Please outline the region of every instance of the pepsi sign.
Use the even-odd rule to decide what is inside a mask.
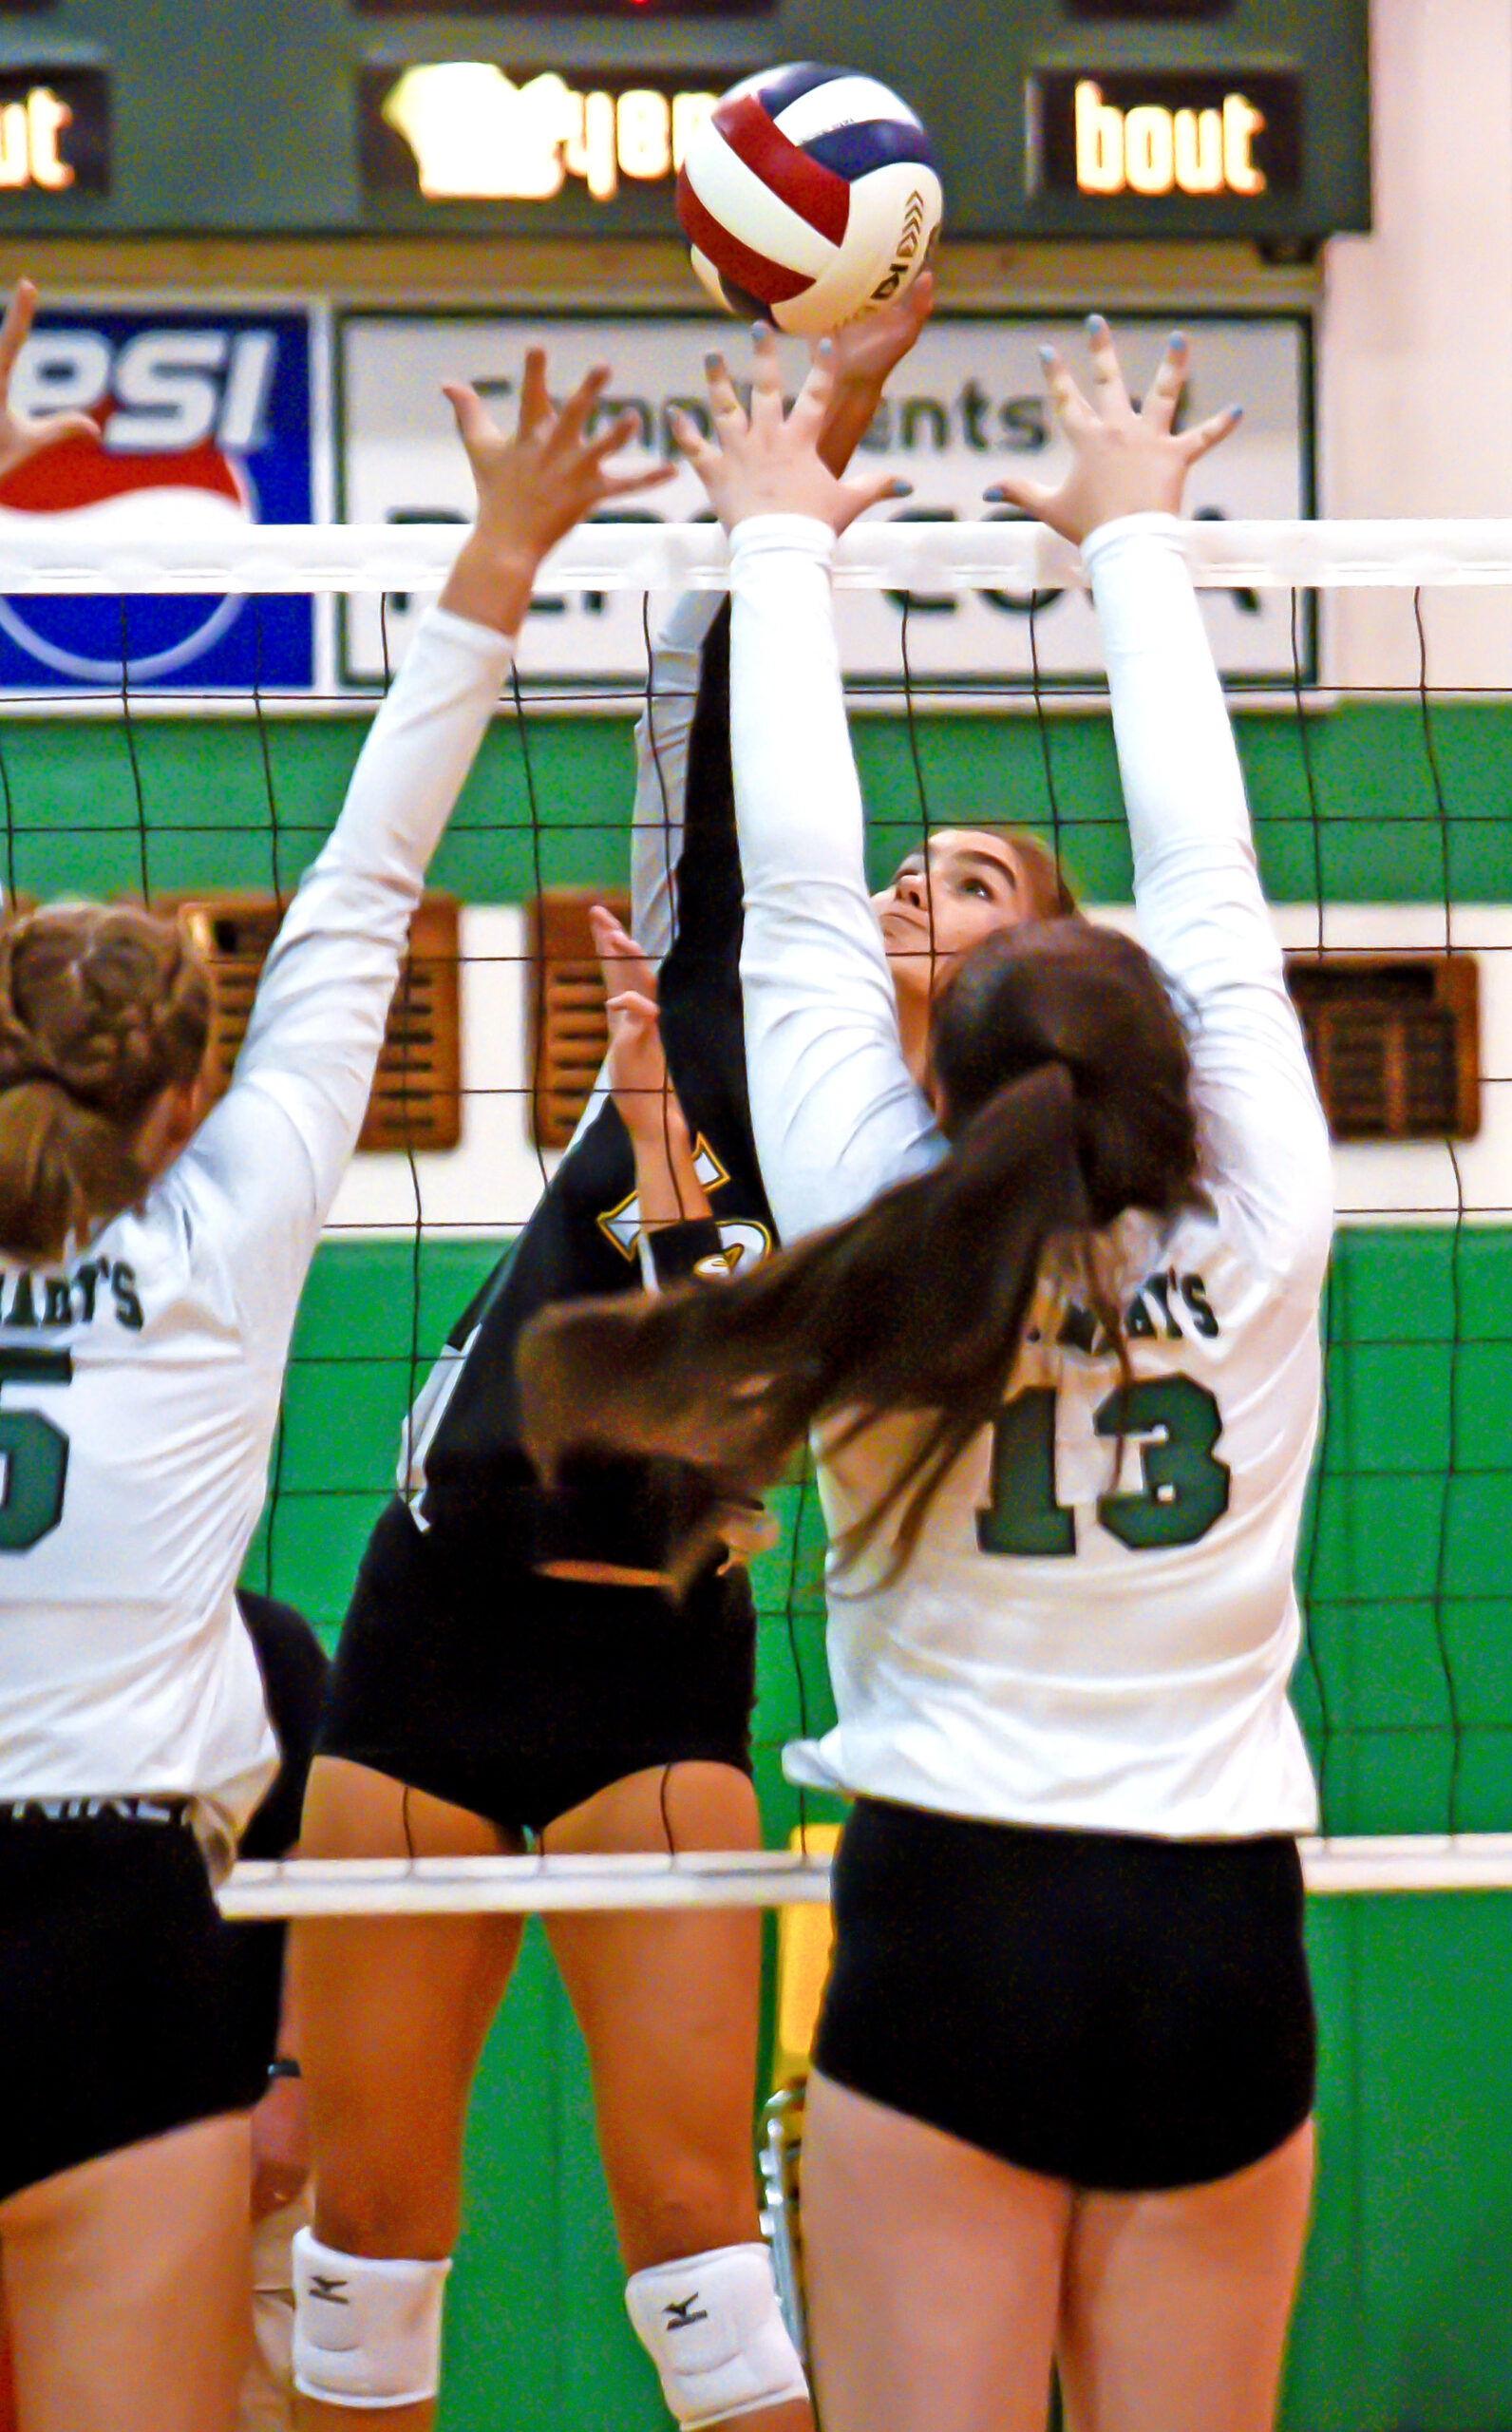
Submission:
[[[65,518],[77,533],[81,554],[168,534],[214,546],[257,523],[312,521],[312,323],[306,312],[148,309],[112,311],[59,309],[40,314],[11,377],[11,401],[27,414],[81,408],[100,427],[100,443],[66,440],[0,481],[0,534],[25,517]],[[0,598],[0,688],[53,691],[129,687],[147,690],[309,691],[315,681],[313,605],[306,597],[213,597]]]

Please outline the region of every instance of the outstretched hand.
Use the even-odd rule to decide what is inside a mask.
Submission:
[[[1179,512],[1189,467],[1233,432],[1243,409],[1233,405],[1183,432],[1175,431],[1174,421],[1188,375],[1189,352],[1185,336],[1174,335],[1138,412],[1131,403],[1106,320],[1095,314],[1087,322],[1093,395],[1089,404],[1056,348],[1042,348],[1049,393],[1073,455],[1070,468],[1060,485],[1051,487],[1020,475],[1007,476],[985,495],[1015,505],[1077,545],[1102,524],[1126,515],[1151,511]]]
[[[833,332],[832,341],[838,385],[852,383],[872,385],[879,395],[887,378],[917,344],[926,325],[936,297],[933,272],[921,272],[898,300],[865,314]]]
[[[686,414],[673,411],[669,417],[673,438],[702,481],[716,512],[728,531],[752,516],[767,513],[798,514],[825,522],[839,534],[865,510],[886,498],[904,494],[907,486],[887,474],[855,482],[839,479],[825,463],[820,447],[836,386],[836,350],[832,339],[818,342],[808,374],[790,411],[784,411],[780,364],[774,331],[758,323],[754,337],[751,402],[748,415],[742,406],[725,358],[716,352],[706,359],[709,405],[718,445],[709,441]]]
[[[611,472],[608,461],[638,433],[637,417],[627,411],[591,440],[587,429],[611,375],[606,366],[595,366],[559,410],[548,393],[545,352],[536,347],[526,353],[517,429],[512,436],[500,428],[472,387],[460,383],[444,385],[477,488],[477,521],[442,594],[442,605],[475,620],[513,634],[522,621],[536,570],[551,548],[598,505],[641,491],[671,479],[671,466],[658,466],[629,475]]]
[[[37,290],[29,278],[19,279],[0,328],[0,481],[47,448],[68,437],[99,442],[100,428],[88,414],[75,410],[38,416],[26,415],[9,404],[9,385],[16,362],[30,331],[37,302]]]

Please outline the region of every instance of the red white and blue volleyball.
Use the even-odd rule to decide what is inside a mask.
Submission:
[[[699,279],[724,308],[810,338],[835,330],[902,296],[932,256],[943,211],[942,186],[933,148],[920,119],[895,92],[870,76],[827,66],[797,65],[764,70],[733,86],[693,135],[680,170],[676,208]]]
[[[12,375],[11,399],[26,412],[82,409],[98,424],[100,441],[66,440],[0,480],[0,537],[44,516],[75,536],[82,563],[121,544],[138,548],[159,535],[200,542],[212,562],[221,542],[260,522],[309,522],[312,509],[310,315],[302,311],[236,312],[149,307],[124,311],[58,309],[40,314]],[[0,600],[0,688],[41,692],[131,688],[170,692],[185,686],[231,693],[309,691],[314,683],[312,604],[305,596],[247,597],[15,595]]]

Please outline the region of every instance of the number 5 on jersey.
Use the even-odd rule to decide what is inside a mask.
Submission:
[[[67,1436],[39,1411],[12,1409],[0,1403],[0,1461],[3,1465],[3,1487],[0,1491],[0,1554],[27,1551],[57,1525],[62,1515],[69,1445]],[[0,1388],[22,1382],[66,1385],[72,1382],[71,1354],[19,1348],[0,1352]]]
[[[1112,1488],[1096,1500],[1097,1523],[1130,1550],[1163,1549],[1194,1544],[1205,1535],[1228,1508],[1230,1467],[1215,1455],[1222,1422],[1215,1396],[1188,1378],[1180,1375],[1115,1388],[1096,1409],[1092,1424],[1097,1436],[1137,1444],[1142,1480],[1137,1492]],[[1033,1387],[1013,1397],[999,1414],[993,1428],[990,1504],[976,1514],[977,1543],[983,1552],[1012,1557],[1066,1557],[1077,1553],[1076,1514],[1057,1502],[1055,1492],[1056,1393],[1050,1387]]]

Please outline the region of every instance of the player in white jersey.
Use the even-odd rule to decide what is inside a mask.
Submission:
[[[630,435],[623,419],[592,443],[583,436],[608,376],[595,372],[557,414],[539,351],[527,357],[519,436],[505,440],[468,389],[449,390],[478,485],[478,519],[369,734],[334,831],[304,879],[269,956],[229,1092],[202,1121],[201,1073],[212,1011],[208,973],[176,925],[127,908],[69,904],[11,919],[0,930],[0,1929],[6,1952],[0,2072],[9,2095],[0,2153],[0,2239],[21,2418],[29,2432],[217,2432],[231,2422],[246,2331],[249,2152],[237,2039],[221,2029],[230,1989],[207,1865],[233,1841],[273,1769],[274,1750],[255,1658],[234,1598],[237,1572],[259,1509],[295,1304],[323,1223],[358,1133],[424,871],[485,730],[544,552],[596,503],[645,483],[610,475],[604,459]]]
[[[1052,352],[1049,384],[1074,459],[1062,489],[1004,488],[1084,547],[1105,639],[1144,948],[1087,922],[1055,921],[992,937],[959,960],[935,1003],[922,1092],[905,1057],[861,872],[861,824],[827,598],[832,535],[882,490],[830,482],[807,437],[828,385],[823,364],[786,420],[771,342],[761,339],[749,423],[723,369],[710,381],[720,448],[685,441],[733,536],[732,727],[747,905],[744,965],[753,1129],[785,1249],[754,1278],[621,1314],[562,1314],[521,1346],[526,1441],[551,1466],[580,1357],[621,1383],[593,1415],[595,1435],[669,1451],[698,1446],[726,1489],[758,1487],[815,1421],[832,1548],[830,1647],[839,1725],[792,1770],[857,1796],[836,1869],[836,1956],[807,2101],[803,2192],[819,2399],[828,2432],[1039,2432],[1054,2348],[1074,2422],[1100,2432],[1258,2432],[1272,2418],[1311,2185],[1314,2036],[1295,1834],[1314,1822],[1314,1785],[1286,1687],[1299,1635],[1291,1570],[1319,1400],[1316,1311],[1331,1226],[1327,1135],[1257,878],[1238,758],[1173,522],[1188,465],[1232,427],[1229,414],[1177,435],[1186,350],[1173,342],[1139,414],[1130,407],[1105,323],[1093,323],[1094,412]]]

